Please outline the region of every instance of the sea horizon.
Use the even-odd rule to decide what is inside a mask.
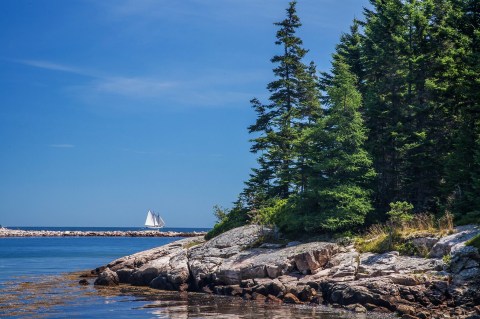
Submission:
[[[46,231],[132,231],[153,230],[142,226],[126,227],[104,226],[10,226],[1,224],[1,226],[8,229],[14,230],[37,231],[45,230]],[[213,228],[201,227],[165,227],[158,230],[164,232],[195,232],[203,232],[211,230]]]

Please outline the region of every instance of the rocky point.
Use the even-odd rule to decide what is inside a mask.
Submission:
[[[459,227],[455,234],[439,239],[428,238],[431,258],[402,256],[396,251],[381,254],[359,253],[353,247],[326,242],[294,243],[283,245],[265,243],[265,239],[274,235],[270,229],[255,225],[250,225],[231,230],[209,241],[205,241],[202,236],[183,239],[170,244],[118,259],[95,271],[98,275],[95,284],[102,285],[132,284],[166,290],[195,291],[235,296],[260,302],[289,303],[330,304],[358,312],[372,311],[397,312],[405,318],[480,318],[480,253],[475,247],[465,246],[465,242],[480,233],[479,226]]]

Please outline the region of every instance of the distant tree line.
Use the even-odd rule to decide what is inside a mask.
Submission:
[[[329,72],[318,73],[314,62],[305,63],[306,50],[296,33],[301,24],[296,12],[296,1],[290,3],[284,20],[277,23],[276,43],[282,50],[272,58],[274,79],[267,87],[271,97],[265,102],[252,98],[251,103],[257,115],[256,121],[248,128],[253,137],[251,151],[257,155],[258,166],[253,169],[243,191],[232,209],[223,212],[210,236],[249,222],[274,224],[286,233],[295,234],[335,232],[358,229],[373,223],[386,220],[390,203],[400,201],[411,203],[415,212],[427,212],[440,215],[451,211],[459,223],[480,222],[480,0],[370,0],[372,9],[364,9],[363,20],[354,20],[349,33],[342,34],[332,58],[332,66]]]

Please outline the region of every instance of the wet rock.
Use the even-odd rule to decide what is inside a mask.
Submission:
[[[267,295],[266,301],[272,303],[277,303],[279,304],[283,302],[282,300],[278,298],[273,295],[269,294],[270,295]]]
[[[367,309],[361,305],[359,304],[351,304],[353,305],[349,305],[345,306],[345,309],[358,313],[366,313],[367,311]]]
[[[252,291],[253,291],[260,294],[265,295],[267,295],[269,291],[268,290],[264,285],[258,285],[254,287],[253,286]]]
[[[267,298],[265,295],[255,292],[254,291],[251,295],[252,299],[253,300],[261,302],[265,302]]]
[[[310,302],[310,303],[317,304],[322,304],[324,301],[323,297],[321,295],[317,295],[311,299]]]
[[[416,312],[414,307],[403,304],[398,304],[396,310],[400,315],[406,314],[411,315],[415,315]]]
[[[81,279],[80,281],[79,279],[79,284],[82,285],[89,285],[89,282],[85,279]]]
[[[284,296],[283,301],[284,303],[295,304],[300,304],[302,303],[295,295],[291,293],[288,293]]]
[[[118,276],[120,284],[121,283],[130,283],[131,281],[131,276],[134,271],[133,269],[121,269],[117,271],[116,272]]]
[[[98,277],[93,284],[98,285],[107,286],[118,285],[119,283],[118,275],[113,271],[108,268],[107,268],[102,272],[100,273]]]
[[[312,300],[317,294],[316,290],[311,288],[310,286],[301,286],[297,287],[297,294],[296,294],[300,300],[304,302],[308,302]]]

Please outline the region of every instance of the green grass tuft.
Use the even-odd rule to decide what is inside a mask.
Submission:
[[[478,235],[466,242],[466,245],[475,247],[480,250],[480,234],[478,234]]]

